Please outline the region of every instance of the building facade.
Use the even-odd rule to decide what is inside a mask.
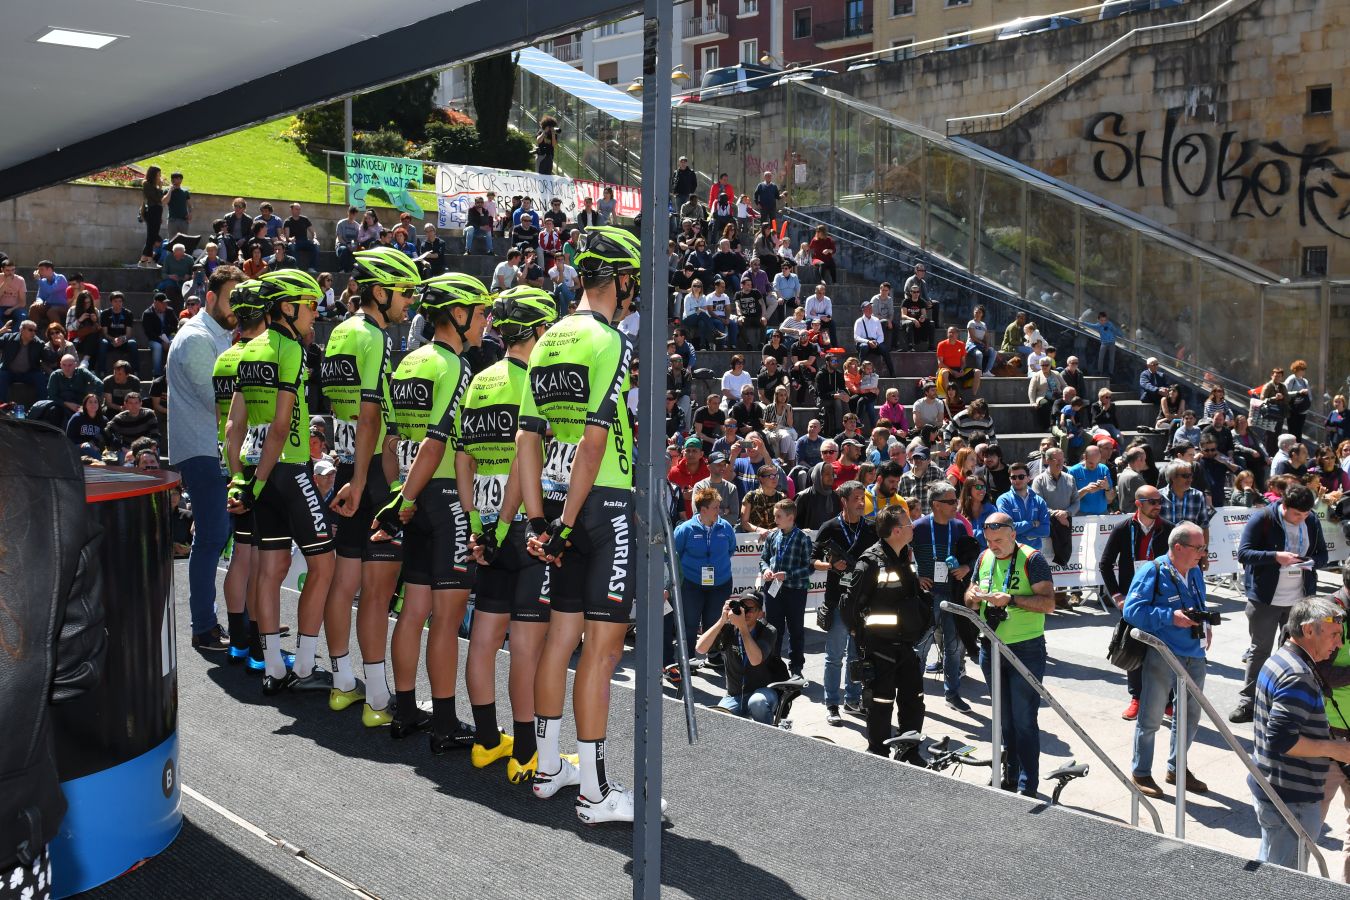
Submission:
[[[1092,0],[875,0],[873,32],[873,48],[879,50],[902,47],[1002,24],[1021,17],[1044,16],[1074,8],[1090,6]],[[1091,12],[1074,16],[1085,21],[1097,19],[1097,15]],[[986,39],[976,36],[976,40]]]

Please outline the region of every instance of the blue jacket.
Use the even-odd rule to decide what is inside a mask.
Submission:
[[[737,546],[735,531],[726,520],[719,518],[710,526],[706,526],[695,517],[680,523],[674,530],[675,549],[678,555],[683,576],[697,586],[702,584],[702,566],[711,566],[714,571],[714,585],[722,585],[732,579],[731,561]]]
[[[1160,367],[1155,375],[1146,366],[1139,375],[1138,384],[1140,389],[1139,398],[1142,402],[1157,403],[1166,389],[1171,383],[1165,372]]]
[[[1238,559],[1244,568],[1244,592],[1252,603],[1269,604],[1272,600],[1279,580],[1280,566],[1275,560],[1275,553],[1285,550],[1285,531],[1280,520],[1282,504],[1270,504],[1252,515],[1243,529],[1238,551]],[[1303,548],[1302,555],[1311,558],[1316,569],[1328,564],[1328,551],[1319,520],[1315,513],[1310,513],[1305,522],[1310,546]],[[1302,573],[1305,597],[1316,593],[1316,572],[1311,568]]]
[[[1042,549],[1041,540],[1050,536],[1050,512],[1044,500],[1029,489],[1025,501],[1017,495],[1016,488],[999,497],[997,501],[997,511],[1007,514],[1013,521],[1018,541],[1037,550]]]
[[[1192,636],[1189,627],[1177,627],[1172,620],[1174,611],[1192,607],[1205,608],[1205,587],[1203,573],[1198,566],[1191,569],[1184,578],[1184,589],[1173,575],[1177,571],[1165,557],[1141,564],[1135,573],[1124,603],[1123,616],[1131,625],[1159,638],[1179,657],[1205,657],[1203,640]]]

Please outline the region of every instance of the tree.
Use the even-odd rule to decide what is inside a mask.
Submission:
[[[376,132],[390,128],[409,140],[419,141],[424,138],[427,121],[435,111],[434,96],[437,85],[437,75],[419,77],[355,97],[353,101],[353,131]],[[302,110],[298,115],[297,132],[302,143],[307,146],[341,149],[343,142],[343,118],[341,101]]]
[[[512,54],[504,53],[484,59],[472,64],[470,74],[472,96],[477,117],[476,126],[481,147],[486,152],[503,147],[507,142],[508,121],[516,84],[517,65]]]

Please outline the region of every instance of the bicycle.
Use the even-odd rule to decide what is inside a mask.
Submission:
[[[992,767],[992,760],[974,757],[977,748],[966,743],[953,748],[951,736],[946,736],[924,748],[923,743],[931,740],[919,732],[912,731],[885,741],[885,745],[892,750],[892,759],[907,762],[930,771],[941,772],[954,766],[958,776],[962,766]],[[1069,782],[1086,776],[1090,770],[1088,764],[1071,760],[1066,764],[1058,767],[1045,776],[1047,780],[1055,782],[1049,805],[1058,805],[1062,792]]]

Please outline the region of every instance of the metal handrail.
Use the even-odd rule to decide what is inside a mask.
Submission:
[[[1160,834],[1164,833],[1161,819],[1156,809],[1132,782],[1043,685],[1026,667],[978,614],[974,609],[949,601],[941,601],[941,608],[948,613],[961,616],[974,623],[993,648],[997,648],[998,652],[1061,718],[1102,762],[1105,766],[1131,793],[1131,825],[1139,827],[1139,808],[1142,803],[1149,813],[1156,831]],[[995,779],[1001,776],[1001,714],[1002,708],[1001,665],[991,665],[991,675],[992,765]]]
[[[1253,780],[1275,807],[1286,824],[1298,835],[1301,858],[1305,861],[1309,852],[1317,860],[1322,877],[1329,878],[1327,863],[1314,841],[1298,821],[1224,723],[1223,719],[1172,652],[1160,638],[1132,627],[1129,635],[1155,650],[1176,676],[1179,697],[1182,690],[1194,697],[1208,716],[1225,742],[1237,755],[1247,769]],[[1186,795],[1186,702],[1174,703],[1174,733],[1177,737],[1175,770],[1176,788],[1177,837],[1184,839]]]
[[[681,674],[681,693],[685,709],[688,740],[691,745],[698,741],[698,732],[690,680],[689,659],[682,604],[681,582],[671,522],[669,515],[662,515],[667,548],[666,563],[670,578],[671,603],[675,617],[678,658]],[[656,490],[662,489],[658,483]]]

